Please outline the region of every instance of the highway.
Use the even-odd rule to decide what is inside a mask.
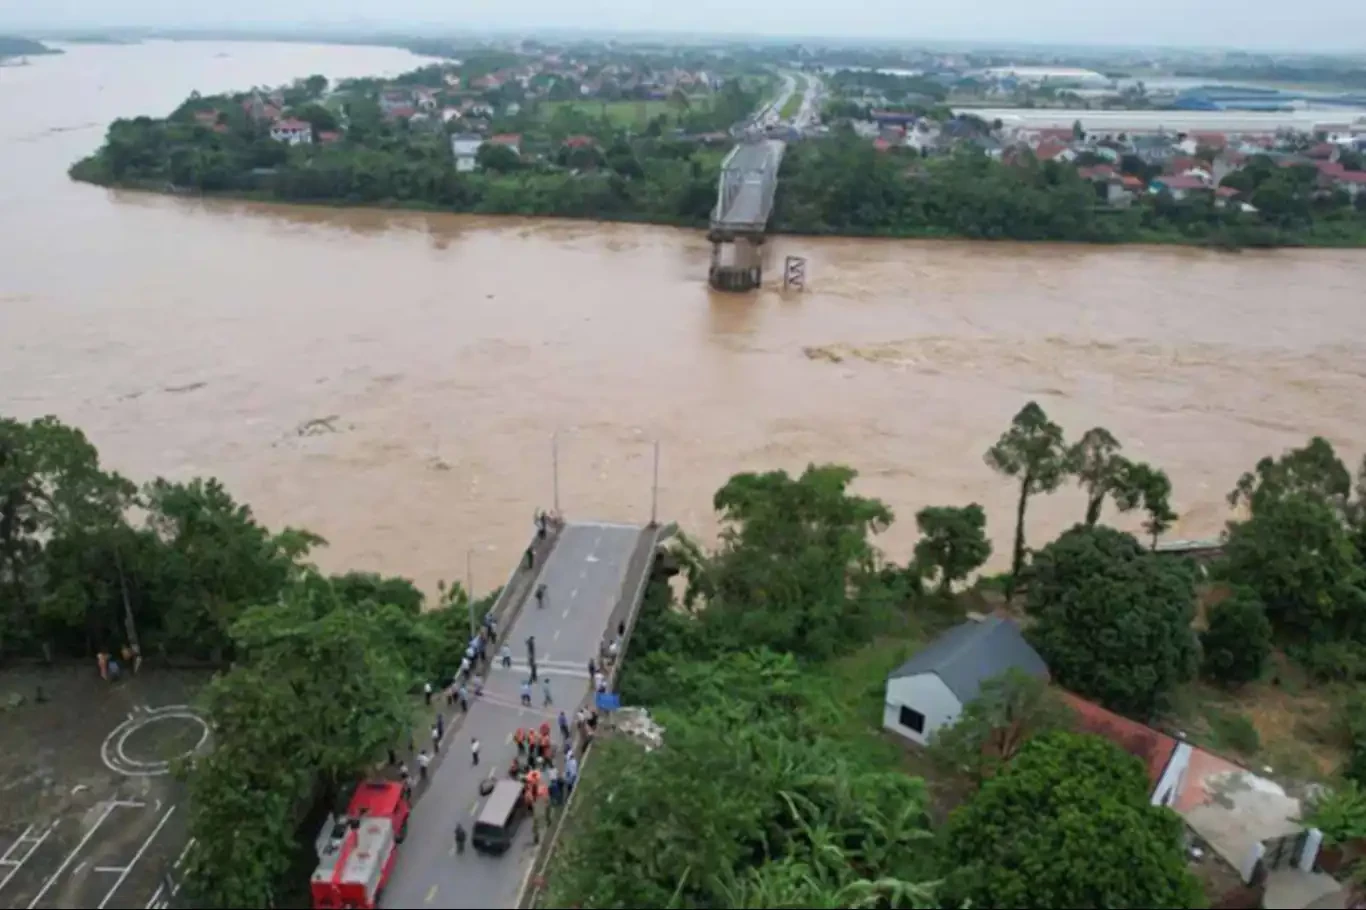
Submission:
[[[459,821],[471,832],[480,806],[479,783],[489,776],[504,777],[515,750],[511,740],[515,729],[548,721],[554,729],[559,709],[571,715],[590,688],[587,666],[606,634],[620,597],[631,559],[646,530],[638,526],[571,522],[564,529],[536,579],[548,589],[545,605],[539,609],[529,596],[511,630],[502,630],[483,697],[475,700],[458,733],[448,734],[441,762],[435,768],[430,786],[414,808],[393,874],[381,898],[381,908],[417,910],[428,908],[511,908],[534,857],[530,819],[526,819],[512,848],[500,857],[485,856],[470,848],[456,856],[452,830]],[[534,635],[539,675],[549,679],[554,705],[545,708],[541,683],[534,685],[533,708],[520,707],[520,685],[526,678],[526,638]],[[504,638],[513,646],[514,668],[505,671],[495,658]],[[480,765],[472,765],[471,737],[481,741]]]

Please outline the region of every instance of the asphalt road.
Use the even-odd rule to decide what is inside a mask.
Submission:
[[[458,733],[448,736],[443,748],[448,751],[434,772],[431,784],[414,809],[394,871],[381,900],[381,908],[478,908],[490,910],[512,906],[534,856],[529,819],[524,823],[512,848],[499,857],[484,856],[471,848],[456,856],[452,832],[459,821],[471,832],[482,800],[478,792],[479,782],[489,776],[504,777],[515,750],[511,740],[515,729],[549,720],[553,729],[559,709],[571,715],[590,687],[586,663],[597,654],[603,636],[616,633],[606,628],[619,598],[631,557],[645,529],[637,526],[570,523],[563,531],[537,579],[548,589],[544,607],[538,608],[530,597],[511,630],[502,633],[513,647],[514,667],[504,671],[496,659],[482,697],[473,704]],[[520,707],[520,685],[526,677],[526,638],[534,635],[539,676],[550,680],[553,705],[546,707],[541,683],[534,685],[533,708]],[[473,766],[470,749],[472,736],[481,741],[480,764]]]
[[[732,182],[730,204],[721,221],[721,225],[741,228],[757,224],[761,225],[767,221],[764,173],[773,169],[776,156],[774,146],[779,144],[772,140],[762,140],[757,142],[742,143],[729,165],[728,172],[721,178]]]

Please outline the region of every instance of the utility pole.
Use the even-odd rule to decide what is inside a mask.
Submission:
[[[558,472],[558,430],[552,436],[552,466],[553,488],[553,509],[558,519],[560,513],[559,479]]]
[[[471,641],[476,635],[474,608],[474,601],[472,565],[473,548],[468,548],[466,555],[466,566],[467,610],[469,621]]]
[[[653,446],[653,470],[652,493],[650,526],[653,527],[657,525],[657,508],[659,473],[660,447],[659,439],[655,439]]]

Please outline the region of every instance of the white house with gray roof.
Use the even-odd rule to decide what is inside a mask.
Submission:
[[[887,681],[884,711],[884,728],[923,746],[937,730],[955,723],[961,716],[964,706],[978,697],[983,683],[1013,668],[1045,680],[1049,674],[1044,661],[1025,640],[1019,628],[1010,620],[994,616],[978,621],[970,620],[947,631],[890,674]]]

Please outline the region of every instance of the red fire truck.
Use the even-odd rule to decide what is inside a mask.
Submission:
[[[345,818],[332,822],[319,833],[319,863],[311,879],[312,907],[316,910],[375,910],[380,893],[388,880],[397,856],[397,846],[405,837],[410,808],[409,799],[403,784],[387,781],[361,782],[351,801]]]

